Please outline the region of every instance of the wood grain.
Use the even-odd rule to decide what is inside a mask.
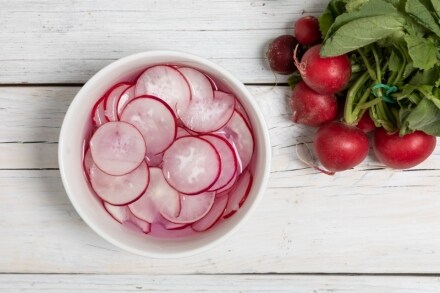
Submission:
[[[58,133],[63,114],[78,87],[0,87],[0,94],[5,110],[1,110],[0,119],[17,131],[8,131],[8,127],[0,126],[10,141],[40,138],[40,143],[0,143],[0,187],[2,202],[0,206],[0,260],[0,272],[65,273],[139,273],[159,274],[180,273],[321,273],[440,273],[440,227],[438,187],[440,176],[440,147],[428,161],[409,171],[397,171],[384,168],[371,156],[357,168],[332,176],[327,176],[305,166],[297,157],[296,150],[303,153],[304,145],[313,139],[313,129],[294,125],[289,119],[289,110],[285,103],[290,91],[285,87],[248,86],[264,114],[270,133],[273,155],[269,185],[263,202],[248,224],[238,233],[219,247],[198,256],[179,260],[156,260],[139,257],[123,252],[101,239],[82,222],[67,199],[57,170],[43,170],[47,168],[57,168],[56,150]]]
[[[437,293],[440,289],[440,279],[436,277],[409,277],[357,276],[297,276],[275,275],[238,275],[234,276],[224,275],[219,276],[201,275],[175,276],[171,275],[157,276],[132,275],[128,276],[113,275],[0,275],[0,292],[46,292],[50,291],[57,292],[107,292],[111,291],[124,292],[167,292],[172,293],[195,292],[248,293],[255,292],[322,293],[330,292],[335,293],[355,292],[360,293]]]
[[[213,60],[233,73],[244,82],[256,83],[263,82],[275,82],[275,76],[268,70],[264,60],[264,46],[279,34],[292,33],[292,22],[300,17],[302,13],[317,14],[323,10],[326,0],[300,1],[245,0],[237,1],[216,0],[212,1],[144,1],[140,0],[130,1],[37,1],[27,0],[19,2],[0,0],[0,26],[2,30],[0,37],[0,83],[82,83],[104,66],[117,59],[133,53],[149,50],[169,49],[189,52]],[[286,80],[278,76],[279,81]]]

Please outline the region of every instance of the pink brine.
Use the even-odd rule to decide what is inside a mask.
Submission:
[[[223,86],[219,87],[213,77],[193,68],[169,65],[158,65],[147,68],[133,83],[123,81],[112,86],[92,108],[93,134],[86,144],[83,159],[84,173],[94,192],[103,201],[103,207],[113,218],[124,226],[134,227],[138,231],[155,237],[172,238],[187,237],[211,229],[237,212],[245,201],[252,184],[253,171],[249,166],[254,154],[254,144],[253,131],[246,112],[234,95]]]

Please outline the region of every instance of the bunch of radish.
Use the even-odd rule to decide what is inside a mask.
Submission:
[[[370,117],[368,109],[364,109],[360,118],[354,121],[340,117],[338,104],[343,104],[344,114],[351,110],[344,101],[350,92],[347,88],[351,81],[352,65],[348,54],[324,58],[320,54],[322,38],[317,17],[306,16],[299,19],[294,25],[294,35],[282,35],[272,41],[269,46],[266,54],[271,70],[279,74],[292,75],[290,80],[293,87],[290,103],[292,114],[291,118],[293,122],[309,126],[318,127],[314,138],[313,147],[316,156],[324,168],[308,162],[308,165],[328,174],[353,168],[365,159],[370,149],[368,133],[374,131],[373,138],[373,150],[378,160],[387,166],[400,169],[413,167],[426,159],[434,150],[436,143],[436,137],[419,131],[402,136],[397,133],[388,133],[382,128],[378,128]]]
[[[158,65],[147,68],[132,82],[122,82],[111,87],[95,105],[92,111],[93,133],[85,145],[84,162],[84,171],[92,189],[103,202],[103,206],[112,217],[124,225],[130,225],[143,232],[160,237],[181,237],[208,230],[221,220],[232,216],[243,204],[249,192],[252,182],[252,172],[249,166],[253,156],[254,143],[252,129],[245,111],[234,95],[209,76],[194,68],[165,65]]]

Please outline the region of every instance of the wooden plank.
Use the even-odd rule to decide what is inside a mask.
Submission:
[[[149,50],[168,49],[190,52],[210,59],[228,69],[244,82],[256,83],[261,82],[274,82],[275,78],[264,62],[264,47],[269,40],[281,34],[291,33],[292,22],[300,17],[302,13],[317,14],[323,10],[328,0],[315,0],[306,2],[285,0],[280,1],[252,0],[233,1],[227,0],[203,1],[146,1],[139,0],[122,2],[117,0],[107,1],[37,1],[27,0],[18,2],[1,0],[0,23],[1,30],[0,39],[0,83],[82,83],[98,70],[112,61],[132,53]]]
[[[438,187],[440,171],[393,172],[388,170],[372,171],[354,171],[331,177],[300,169],[296,171],[272,173],[269,186],[260,206],[245,226],[237,233],[217,247],[207,252],[191,257],[173,260],[148,259],[124,252],[103,240],[82,222],[65,195],[58,171],[38,170],[0,170],[0,186],[2,202],[0,206],[0,272],[13,273],[144,273],[148,274],[201,273],[322,273],[440,273],[440,227]]]
[[[390,277],[378,276],[302,276],[280,275],[227,275],[217,276],[211,275],[163,276],[127,275],[28,275],[24,274],[18,275],[7,275],[0,275],[0,291],[5,293],[22,291],[29,292],[107,292],[111,291],[124,292],[167,292],[171,293],[194,292],[219,292],[223,293],[234,292],[275,292],[302,293],[306,292],[315,293],[327,292],[338,293],[352,292],[361,293],[380,293],[384,292],[391,293],[437,293],[440,289],[440,279],[436,277],[406,277],[394,276]]]

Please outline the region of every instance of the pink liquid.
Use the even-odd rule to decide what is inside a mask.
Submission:
[[[247,144],[253,146],[253,141],[254,133],[247,114],[244,108],[236,97],[233,117],[219,130],[212,131],[213,134],[221,136],[228,140],[233,147],[235,155],[239,163],[236,173],[226,186],[213,192],[223,196],[229,197],[227,205],[219,217],[208,229],[214,229],[223,222],[228,220],[244,203],[250,188],[245,189],[241,200],[233,199],[232,195],[237,188],[237,184],[243,173],[249,172],[253,178],[253,171],[250,166],[255,156],[253,150],[246,149]],[[194,236],[203,232],[197,232],[192,227],[192,223],[182,224],[180,228],[178,224],[174,225],[168,221],[170,229],[165,228],[163,221],[167,221],[162,216],[159,222],[152,222],[150,231],[147,235],[153,237],[172,239],[183,238]],[[89,147],[89,140],[99,126],[91,121],[96,120],[96,108],[100,105],[95,105],[92,114],[92,120],[88,122],[88,127],[90,135],[87,135],[84,142],[84,157]],[[149,167],[157,167],[162,168],[162,158],[164,152],[147,157],[146,162]],[[242,128],[245,124],[251,134],[252,145],[248,139],[242,144],[240,140],[240,131],[231,127],[238,124]],[[224,84],[212,77],[205,74],[208,78],[213,90],[220,90],[227,93],[233,94]],[[121,215],[112,215],[117,221],[121,222],[124,227],[129,227],[129,229],[137,229],[140,233],[144,233],[128,218],[117,218]],[[194,137],[200,134],[188,128],[178,119],[176,122],[179,127],[185,128],[188,133]],[[90,161],[84,164],[86,179],[90,184],[90,170],[87,169],[90,164]],[[106,123],[106,115],[101,115],[98,120],[102,123]],[[231,124],[231,119],[239,121]],[[131,78],[134,80],[139,76],[135,75]],[[251,185],[252,179],[249,183],[249,188]],[[214,201],[214,203],[219,199],[217,198]],[[224,212],[228,211],[227,216]],[[90,154],[87,159],[90,160]],[[105,94],[103,99],[106,99]],[[177,66],[172,68],[179,68]],[[102,197],[95,195],[99,198]]]

